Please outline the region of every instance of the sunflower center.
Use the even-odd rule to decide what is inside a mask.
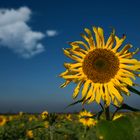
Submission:
[[[88,78],[94,82],[95,83],[106,83],[110,81],[117,73],[119,69],[119,60],[117,56],[115,56],[115,55],[111,50],[103,49],[98,49],[100,48],[96,49],[88,53],[83,62],[82,68],[84,73],[87,77]]]
[[[94,62],[93,66],[94,66],[98,69],[104,69],[106,65],[106,62],[102,59],[98,59]]]

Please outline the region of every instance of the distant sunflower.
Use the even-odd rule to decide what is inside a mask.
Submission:
[[[93,117],[93,114],[92,113],[85,110],[79,113],[79,122],[81,122],[84,126],[88,126],[88,127],[96,125],[97,121],[91,117]]]
[[[72,121],[72,117],[71,114],[67,114],[66,117],[67,120]]]
[[[48,111],[44,111],[43,113],[42,111],[41,117],[43,120],[47,118],[49,114]]]
[[[6,122],[7,120],[5,116],[0,116],[0,126],[3,126]]]
[[[135,83],[131,80],[134,79],[134,81],[136,76],[140,77],[140,74],[137,72],[140,72],[140,61],[136,60],[137,59],[132,59],[133,55],[137,53],[138,49],[132,53],[128,49],[132,47],[131,43],[126,45],[121,49],[119,49],[127,36],[123,35],[122,39],[116,36],[114,31],[114,29],[105,43],[103,29],[99,27],[93,27],[96,43],[94,40],[92,33],[89,29],[85,28],[86,35],[81,33],[81,35],[85,40],[88,44],[87,44],[82,41],[75,41],[70,43],[71,47],[64,49],[64,54],[73,60],[71,63],[64,63],[64,66],[67,70],[59,75],[67,81],[60,87],[65,87],[71,82],[78,83],[74,90],[73,99],[77,97],[80,90],[82,91],[82,99],[84,99],[84,102],[88,101],[88,103],[95,101],[100,104],[102,98],[106,106],[110,106],[111,100],[114,105],[119,106],[123,101],[122,93],[128,95],[130,94],[127,85],[131,86]]]
[[[32,130],[28,130],[26,133],[26,135],[29,139],[33,139],[34,135],[33,137],[33,131]]]

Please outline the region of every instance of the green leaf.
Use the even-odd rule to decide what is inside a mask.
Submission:
[[[132,140],[133,138],[133,130],[134,132],[133,126],[130,120],[128,120],[130,119],[126,117],[122,117],[114,121],[109,121],[103,120],[98,123],[96,127],[96,135],[99,140],[101,139],[106,140]]]
[[[71,106],[75,105],[84,101],[85,97],[81,99],[72,103],[67,106],[66,107],[65,109]]]
[[[140,95],[140,91],[139,91],[131,86],[128,85],[127,87],[129,91],[130,91],[138,95]]]
[[[96,115],[97,115],[97,118],[99,121],[102,114],[104,111],[103,110],[99,111]]]
[[[117,107],[117,110],[121,110],[124,109],[134,111],[138,112],[136,111],[140,111],[140,110],[130,106],[124,103],[120,106],[122,107]]]
[[[104,108],[102,104],[100,102],[99,106],[100,104],[101,110],[94,115],[94,118],[98,118],[96,119],[100,120],[100,118],[103,112],[104,112]]]
[[[140,138],[140,114],[138,113],[134,113],[130,115],[130,118],[134,128],[134,140],[139,140]]]
[[[66,134],[73,135],[75,133],[73,131],[65,128],[58,128],[58,129],[54,131],[57,133],[62,134]]]
[[[140,111],[140,110],[130,106],[124,103],[119,107],[118,107],[114,105],[117,109],[115,111],[112,116],[112,121],[116,113],[120,110],[124,109],[137,112]]]

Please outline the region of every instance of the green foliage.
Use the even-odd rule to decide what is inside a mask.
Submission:
[[[138,95],[140,95],[140,91],[139,91],[131,86],[128,85],[127,87],[129,91],[130,91]]]
[[[83,98],[76,101],[70,104],[65,108],[67,108],[71,106],[73,106],[77,104],[82,103],[84,101],[85,97],[83,97]]]
[[[133,133],[134,131],[133,126],[129,118],[127,117],[122,117],[118,119],[113,121],[109,121],[103,120],[98,123],[96,132],[97,136],[99,139],[108,140],[133,140]]]
[[[130,106],[124,103],[119,107],[118,107],[114,105],[116,108],[115,112],[113,113],[112,118],[113,119],[116,113],[120,110],[125,110],[123,109],[128,110],[136,112],[139,112],[140,110]]]
[[[45,120],[41,119],[40,115],[31,115],[25,114],[21,116],[18,115],[14,116],[12,114],[12,120],[8,120],[3,126],[0,126],[0,140],[124,140],[139,140],[140,136],[140,114],[139,112],[136,112],[132,113],[122,113],[123,116],[116,119],[117,120],[110,121],[106,121],[104,117],[103,117],[98,121],[97,125],[89,127],[88,126],[84,126],[83,124],[79,122],[78,114],[71,114],[71,118],[70,121],[67,117],[67,114],[51,114],[49,115],[47,120]],[[27,135],[27,131],[30,131],[30,129],[33,133],[33,138],[29,138]],[[35,116],[34,118],[30,120],[31,116]],[[5,117],[8,118],[8,116]]]

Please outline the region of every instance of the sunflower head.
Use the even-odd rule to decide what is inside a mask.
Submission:
[[[66,117],[67,120],[72,121],[72,117],[71,114],[67,114]]]
[[[0,116],[0,126],[3,126],[6,122],[7,120],[5,116]]]
[[[47,128],[49,128],[49,122],[47,121],[44,122],[44,127]]]
[[[32,116],[29,116],[29,121],[37,120],[37,119],[34,115],[30,115]]]
[[[79,113],[79,122],[80,122],[85,126],[89,126],[87,127],[93,126],[98,122],[96,120],[92,118],[93,116],[93,114],[92,113],[85,110]]]
[[[21,111],[19,113],[20,118],[22,116],[23,116],[24,113]]]
[[[43,111],[45,112],[42,112],[41,117],[43,120],[47,118],[49,114],[47,111]]]
[[[59,75],[66,80],[64,84],[61,85],[61,87],[66,87],[69,83],[73,82],[77,84],[74,90],[73,94],[73,98],[77,97],[80,90],[82,93],[82,98],[84,103],[90,103],[94,101],[100,103],[102,98],[104,102],[106,107],[110,105],[111,101],[115,106],[120,106],[123,101],[123,94],[130,95],[129,91],[127,87],[134,85],[133,78],[135,81],[135,77],[140,77],[140,62],[132,56],[137,53],[138,49],[136,51],[130,52],[129,49],[133,47],[130,43],[121,48],[122,44],[126,38],[125,34],[120,38],[116,36],[114,30],[112,32],[107,40],[105,42],[103,29],[99,27],[93,27],[93,32],[85,27],[86,34],[81,34],[82,38],[86,41],[76,41],[69,43],[71,47],[64,49],[64,54],[68,57],[73,60],[71,63],[64,63],[64,66],[67,70]],[[94,36],[93,34],[94,31]]]
[[[30,139],[31,139],[35,136],[33,136],[33,131],[32,130],[28,130],[26,133],[26,136]]]

